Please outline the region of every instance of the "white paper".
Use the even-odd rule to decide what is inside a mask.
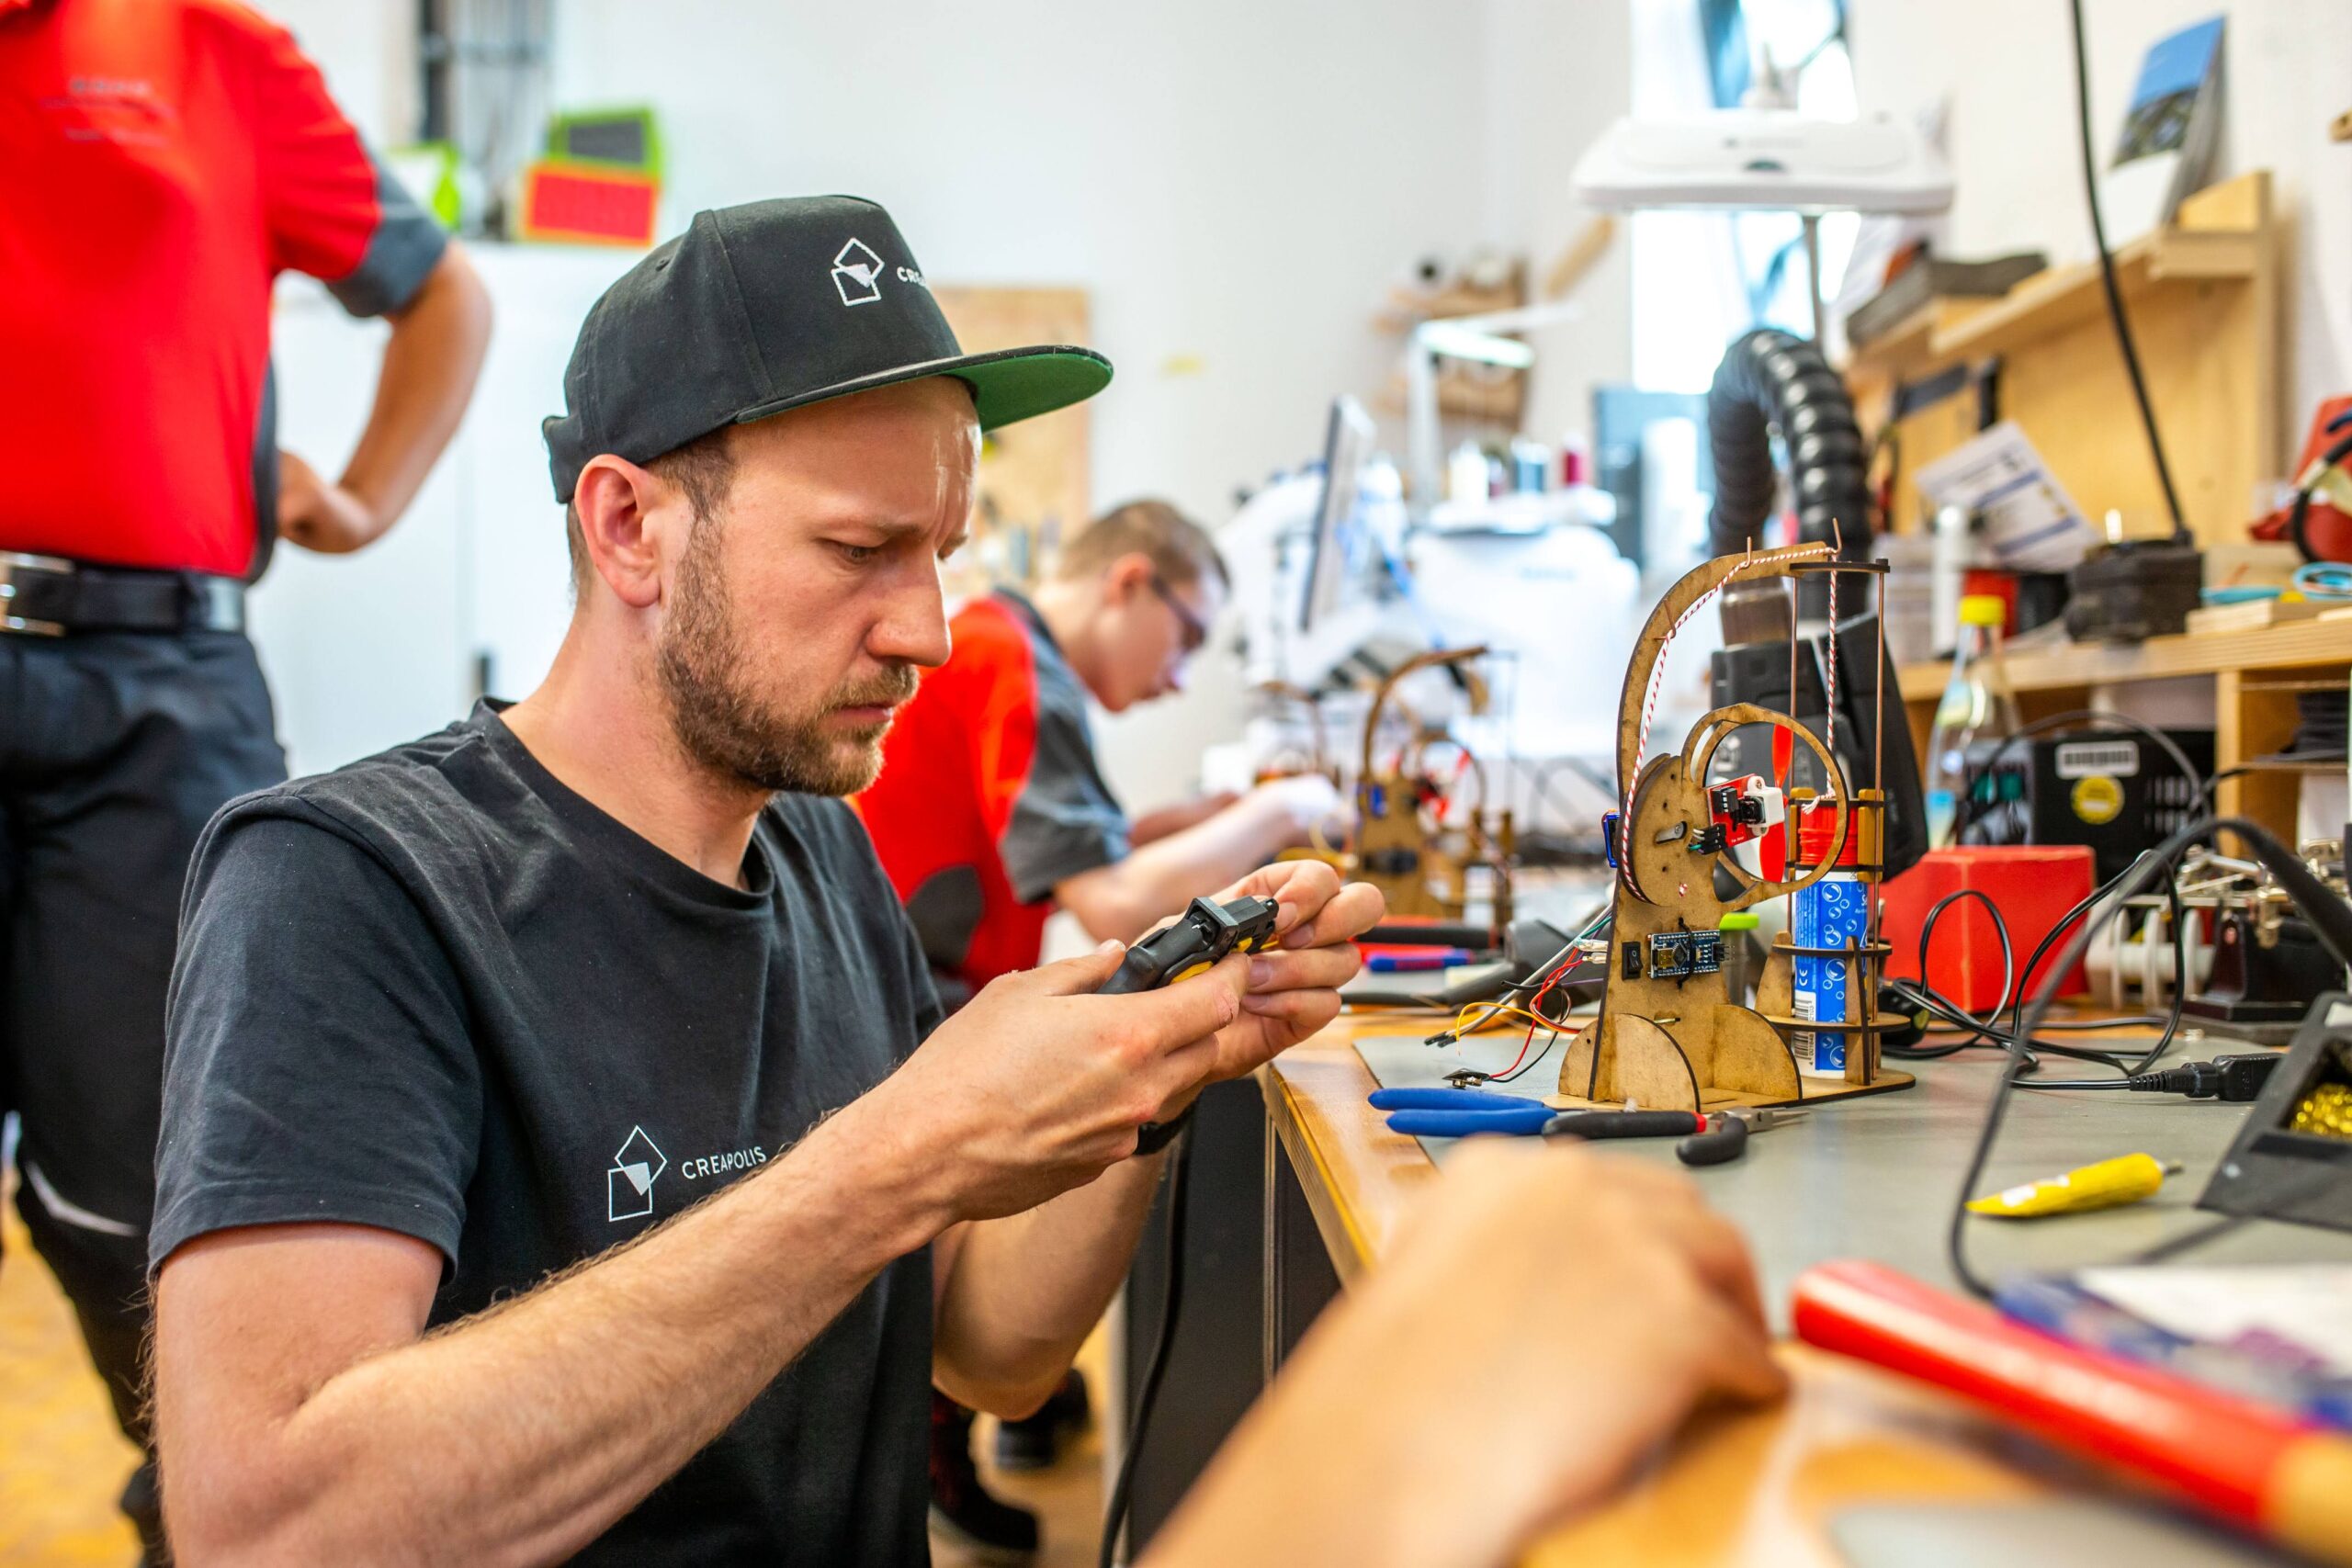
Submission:
[[[2066,571],[2081,562],[2093,537],[2083,514],[2018,425],[2006,420],[1921,468],[1915,480],[1932,512],[1952,505],[1983,516],[1982,540],[2001,566],[2020,571]]]
[[[2211,1344],[2234,1342],[2253,1333],[2286,1341],[2324,1360],[2335,1374],[2352,1377],[2352,1265],[2277,1265],[2225,1267],[2120,1267],[2081,1270],[2074,1280],[2083,1289],[2151,1324],[2186,1338]]]

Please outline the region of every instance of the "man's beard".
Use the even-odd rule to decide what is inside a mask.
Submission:
[[[912,665],[896,664],[882,675],[847,681],[807,710],[788,713],[764,701],[741,682],[745,658],[718,558],[718,527],[715,518],[695,519],[657,653],[657,668],[674,735],[688,756],[715,773],[760,790],[839,795],[856,794],[874,783],[882,763],[880,741],[888,723],[850,728],[826,722],[839,709],[861,706],[894,707],[913,696],[918,680]]]

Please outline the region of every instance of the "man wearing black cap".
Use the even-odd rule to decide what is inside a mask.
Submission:
[[[837,797],[870,783],[892,712],[949,650],[936,563],[963,538],[981,431],[1091,396],[1110,367],[1080,348],[962,355],[888,214],[867,202],[822,197],[706,212],[612,288],[584,324],[548,436],[558,497],[570,502],[579,602],[554,669],[531,697],[349,768],[236,801],[210,824],[192,866],[172,999],[156,1221],[156,1390],[168,1518],[182,1562],[514,1562],[897,1563],[923,1561],[928,1387],[1012,1415],[1044,1398],[1121,1279],[1170,1131],[1203,1084],[1245,1072],[1331,1018],[1378,896],[1315,864],[1266,869],[1229,890],[1279,900],[1282,946],[1142,996],[1097,997],[1119,948],[1001,979],[943,1025],[921,951],[862,829]]]

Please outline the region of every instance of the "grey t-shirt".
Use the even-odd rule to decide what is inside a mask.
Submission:
[[[153,1264],[192,1238],[226,1227],[334,1221],[390,1229],[432,1244],[447,1260],[430,1323],[456,1321],[630,1238],[776,1157],[814,1123],[885,1077],[939,1019],[924,961],[862,828],[840,801],[781,795],[760,816],[737,889],[706,878],[567,789],[485,705],[460,725],[337,772],[241,797],[208,827],[191,866],[170,1004]],[[578,1558],[582,1562],[902,1564],[924,1562],[932,1306],[928,1250],[891,1264],[724,1433]]]

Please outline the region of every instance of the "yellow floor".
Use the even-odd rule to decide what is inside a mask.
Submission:
[[[122,1568],[138,1558],[136,1538],[114,1505],[135,1460],[135,1450],[118,1430],[104,1387],[86,1359],[69,1308],[52,1278],[34,1252],[14,1209],[11,1180],[0,1176],[0,1195],[10,1198],[0,1212],[0,1568]]]
[[[104,1390],[81,1347],[70,1309],[29,1243],[10,1200],[0,1215],[0,1568],[122,1568],[137,1560],[136,1539],[113,1505],[136,1457],[115,1426]],[[1080,1568],[1094,1562],[1102,1495],[1099,1440],[1091,1434],[1051,1470],[1005,1477],[988,1464],[994,1435],[985,1420],[975,1438],[989,1485],[999,1496],[1039,1511],[1045,1543],[1035,1568]],[[1082,1358],[1099,1399],[1104,1370],[1099,1334]],[[976,1560],[934,1541],[935,1568],[961,1568]],[[13,1185],[0,1179],[0,1196]]]

